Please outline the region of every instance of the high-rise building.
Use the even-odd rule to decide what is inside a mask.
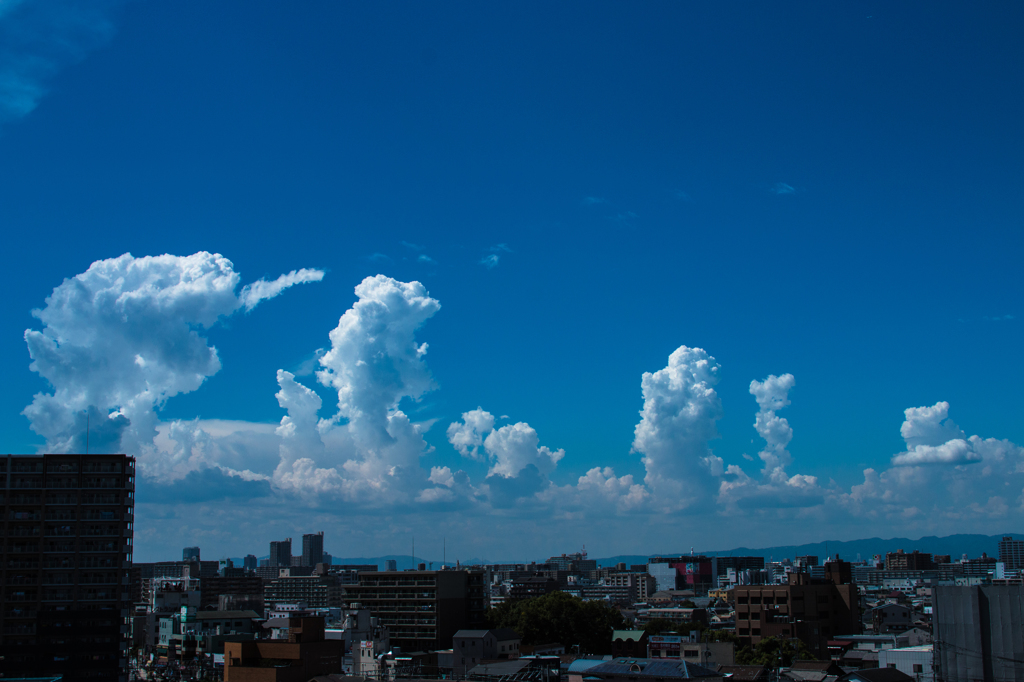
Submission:
[[[0,456],[0,526],[5,537],[4,559],[0,564],[0,662],[4,677],[62,677],[65,681],[82,680],[126,681],[130,599],[128,582],[132,556],[135,459],[124,455],[14,455]]]
[[[183,561],[200,561],[200,547],[187,547],[183,549]]]
[[[270,542],[270,546],[269,567],[288,567],[292,566],[291,537],[281,541],[274,541]]]
[[[322,531],[315,534],[304,534],[302,540],[302,549],[301,566],[314,567],[323,561],[323,541],[324,535]]]
[[[255,555],[249,554],[244,558],[243,562],[243,566],[245,570],[250,571],[254,571],[258,566],[258,560]]]
[[[1015,540],[1010,536],[1004,536],[998,545],[999,557],[999,561],[1003,562],[1006,570],[1018,570],[1024,567],[1024,541],[1020,540]]]

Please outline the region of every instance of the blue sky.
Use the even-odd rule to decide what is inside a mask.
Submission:
[[[1021,529],[1024,444],[1021,282],[1024,88],[1024,9],[1017,5],[838,3],[722,4],[520,3],[511,6],[330,3],[23,2],[0,3],[0,213],[5,249],[0,448],[13,453],[75,448],[75,413],[116,414],[105,446],[138,454],[142,471],[136,557],[169,557],[166,546],[198,544],[224,554],[263,553],[269,540],[323,529],[336,556],[404,552],[413,533],[425,549],[444,537],[464,556],[536,558],[586,545],[600,555],[871,537]],[[131,315],[95,292],[35,318],[64,279],[103,270],[108,294],[128,266],[149,286]],[[144,401],[116,365],[163,343],[162,399]],[[194,288],[179,299],[159,289],[197,269],[237,279],[233,296]],[[293,435],[274,434],[286,413],[277,394],[309,398],[318,394],[325,428],[297,406]],[[322,382],[311,371],[348,310],[353,335]],[[50,374],[31,371],[25,331],[59,337]],[[256,300],[242,286],[306,268],[305,281]],[[387,338],[354,333],[373,326],[356,301],[388,309]],[[494,424],[480,433],[462,415],[481,407]],[[195,374],[196,353],[211,346],[220,363]],[[339,392],[368,392],[339,412]],[[449,437],[451,424],[467,438],[463,455]],[[414,426],[395,437],[397,410]],[[764,381],[762,412],[750,386]],[[386,359],[362,375],[359,360]]]

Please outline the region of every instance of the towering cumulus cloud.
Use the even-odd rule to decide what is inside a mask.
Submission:
[[[806,507],[818,505],[823,501],[823,491],[819,488],[816,477],[798,474],[789,477],[785,469],[793,462],[788,446],[794,434],[786,418],[777,416],[776,412],[790,405],[788,394],[795,384],[795,378],[790,373],[779,376],[771,375],[763,381],[752,380],[749,389],[759,407],[753,427],[767,444],[758,454],[764,464],[760,481],[755,481],[738,466],[730,464],[719,490],[719,501],[729,507],[736,505],[763,508]]]
[[[381,275],[365,279],[355,289],[358,301],[342,315],[336,328],[330,332],[331,347],[320,359],[319,381],[338,392],[338,412],[329,419],[316,421],[319,399],[287,372],[279,372],[279,403],[289,411],[277,433],[283,438],[281,463],[274,475],[276,486],[299,493],[333,493],[349,500],[373,504],[408,500],[428,482],[426,472],[420,465],[420,457],[430,450],[421,435],[422,426],[412,423],[398,405],[404,398],[417,399],[435,386],[425,362],[427,343],[417,344],[414,333],[441,308],[439,302],[429,296],[420,282],[403,283]]]
[[[676,509],[687,507],[706,497],[717,483],[714,476],[721,473],[722,461],[711,452],[709,441],[717,436],[716,421],[722,417],[721,401],[713,387],[718,381],[719,364],[704,349],[681,346],[670,355],[667,367],[652,373],[643,373],[641,384],[644,402],[640,421],[635,428],[633,450],[642,454],[646,472],[645,481],[659,499],[660,503]]]
[[[92,451],[121,451],[139,455],[141,468],[160,465],[153,442],[157,434],[156,409],[173,396],[194,391],[221,367],[216,349],[208,344],[203,332],[222,319],[296,283],[320,280],[324,273],[309,269],[283,276],[277,283],[255,282],[236,293],[240,279],[231,262],[220,255],[202,252],[183,257],[169,255],[135,258],[129,254],[93,263],[86,272],[64,281],[33,315],[43,323],[42,331],[26,330],[25,339],[33,361],[30,368],[50,382],[54,392],[38,394],[24,411],[34,431],[45,437],[48,452],[85,451],[87,409],[90,431],[98,437],[88,443]]]

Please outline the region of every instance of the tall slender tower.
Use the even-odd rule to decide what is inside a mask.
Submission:
[[[323,542],[324,534],[322,531],[315,534],[304,534],[302,538],[302,566],[314,567],[323,561]]]

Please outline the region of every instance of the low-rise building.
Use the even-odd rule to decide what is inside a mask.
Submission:
[[[612,658],[629,657],[648,657],[648,633],[644,630],[614,630],[612,637]]]
[[[879,652],[879,668],[894,668],[914,678],[916,682],[934,682],[933,663],[933,645],[928,645],[888,649]]]
[[[520,658],[519,648],[521,641],[520,635],[507,627],[490,630],[460,630],[453,636],[453,672],[461,677],[470,669],[486,661],[511,660]]]
[[[910,629],[913,623],[913,612],[911,608],[902,604],[889,602],[871,609],[869,614],[873,627],[873,631],[877,633],[896,633]]]
[[[306,682],[316,676],[341,672],[343,652],[343,644],[337,640],[326,640],[324,634],[324,622],[322,618],[292,619],[288,629],[289,635],[287,640],[259,640],[239,642],[228,642],[224,644],[224,682]]]

